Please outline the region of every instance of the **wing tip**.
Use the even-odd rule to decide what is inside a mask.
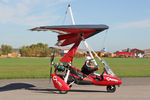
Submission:
[[[39,27],[36,27],[28,30],[32,31],[47,31],[47,29]]]

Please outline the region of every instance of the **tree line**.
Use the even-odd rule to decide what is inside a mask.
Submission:
[[[6,55],[9,53],[12,53],[12,49],[13,50],[12,46],[8,45],[3,45],[5,44],[1,45],[1,54]]]
[[[19,54],[20,52],[21,56],[26,57],[47,57],[50,56],[55,50],[55,53],[59,53],[59,50],[51,48],[48,47],[48,44],[38,43],[37,44],[33,44],[29,46],[22,46],[19,50]],[[8,45],[1,45],[1,54],[6,55],[8,55],[8,53],[12,53],[13,51],[13,50],[12,46]]]

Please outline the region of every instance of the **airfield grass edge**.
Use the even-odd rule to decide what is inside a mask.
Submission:
[[[19,79],[24,78],[22,79],[31,78],[49,78],[49,69],[50,58],[0,58],[0,79]],[[133,58],[104,58],[110,67],[118,77],[150,77],[150,59],[145,58],[141,59]],[[75,58],[73,62],[73,66],[77,67],[78,69],[82,69],[81,68],[84,63],[84,58]],[[99,64],[100,68],[100,72],[99,70],[98,73],[102,73],[102,69],[103,69],[101,64]],[[58,62],[60,58],[55,58],[55,61],[53,62]]]

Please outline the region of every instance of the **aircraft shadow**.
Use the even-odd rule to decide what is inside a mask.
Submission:
[[[54,94],[58,94],[59,92],[58,91],[60,90],[54,89],[42,89],[35,86],[31,84],[25,83],[13,83],[6,85],[7,86],[0,87],[0,92],[9,91],[13,90],[24,89],[34,91],[41,93],[47,93]],[[93,90],[84,90],[76,89],[72,89],[68,92],[101,92],[105,93],[107,91]]]
[[[68,92],[104,92],[104,93],[108,91],[95,90],[81,90],[77,89],[73,89]]]
[[[29,88],[29,90],[38,91],[36,92],[43,93],[48,93],[59,94],[58,90],[59,91],[60,90],[54,89],[41,89],[33,88]],[[107,91],[93,90],[82,90],[76,89],[72,89],[68,92],[102,92],[100,93],[104,92],[102,93],[107,93]]]
[[[28,89],[32,87],[36,87],[34,85],[26,83],[12,83],[5,86],[1,87],[0,88],[0,92],[13,90],[22,89]]]
[[[60,90],[54,89],[41,89],[34,87],[36,88],[32,87],[34,88],[30,87],[32,88],[28,88],[28,90],[32,90],[35,91],[42,93],[50,93],[59,94],[58,90],[59,91]],[[104,92],[102,93],[109,93],[107,91],[95,90],[90,90],[76,89],[72,89],[68,92],[102,92],[100,93]]]

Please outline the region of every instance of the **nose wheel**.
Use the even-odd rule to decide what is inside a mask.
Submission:
[[[111,92],[112,93],[116,91],[116,86],[114,85],[110,86],[108,86],[106,87],[107,91],[107,92]]]
[[[59,93],[62,94],[67,94],[69,92],[67,91],[60,90]]]

